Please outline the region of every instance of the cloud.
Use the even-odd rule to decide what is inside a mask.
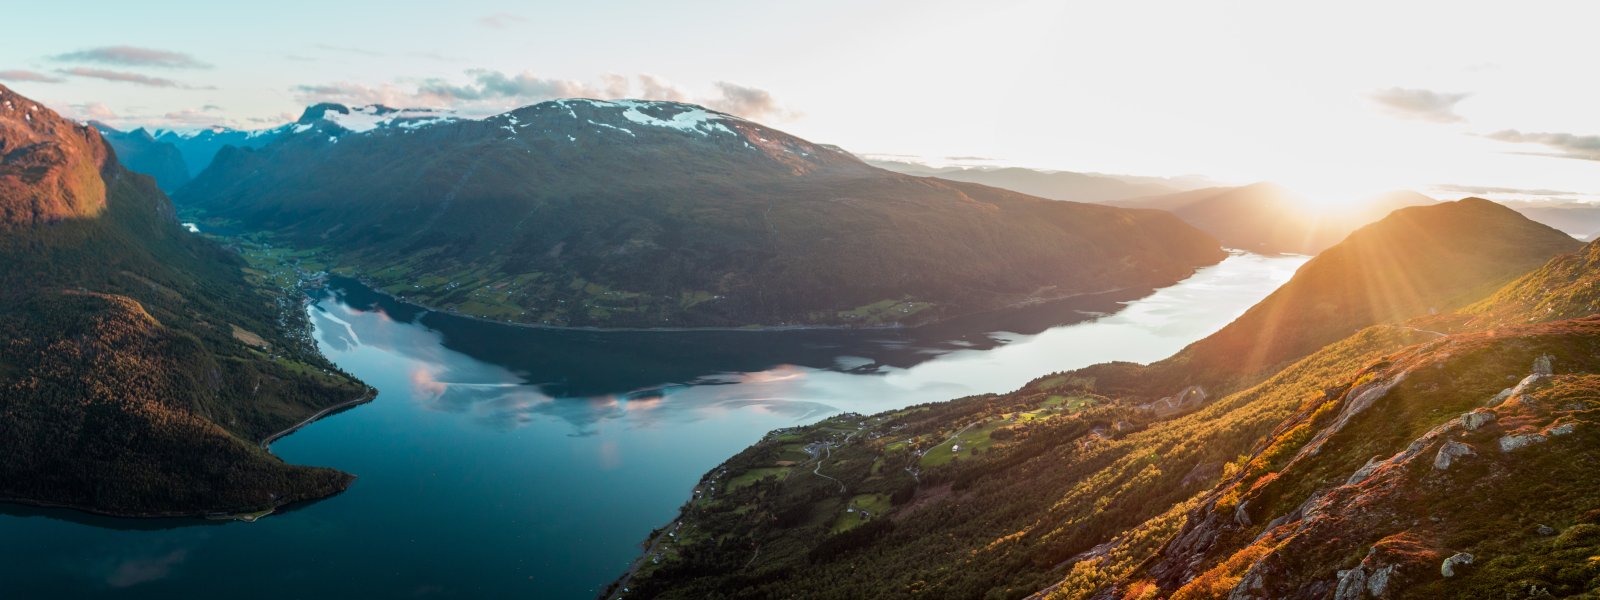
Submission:
[[[1451,184],[1440,184],[1431,187],[1436,190],[1447,192],[1468,194],[1476,196],[1499,195],[1520,195],[1550,197],[1567,197],[1576,196],[1578,192],[1537,188],[1525,188],[1482,186]]]
[[[507,13],[497,13],[478,18],[477,23],[482,26],[494,29],[506,29],[519,24],[527,22],[528,19],[519,15]]]
[[[27,70],[0,70],[0,80],[29,82],[50,83],[61,83],[64,79],[46,74]]]
[[[111,65],[137,67],[155,67],[193,69],[198,68],[211,68],[209,64],[199,61],[187,54],[164,50],[127,46],[108,46],[82,50],[54,56],[54,61],[87,62]]]
[[[336,102],[355,104],[381,104],[398,107],[450,108],[466,114],[493,114],[514,107],[552,99],[573,97],[603,99],[633,98],[697,103],[713,109],[752,119],[790,119],[799,114],[785,108],[766,90],[723,81],[715,82],[715,94],[698,97],[660,78],[645,74],[631,78],[614,74],[603,75],[598,83],[543,77],[531,72],[509,73],[494,70],[476,69],[466,71],[469,81],[461,83],[438,78],[425,79],[411,87],[397,83],[371,84],[344,82],[296,86],[297,97],[305,103]]]
[[[153,87],[171,88],[184,87],[178,82],[168,79],[127,72],[83,67],[76,67],[69,69],[58,69],[59,73],[81,77],[99,79],[109,81],[131,83]]]
[[[59,112],[70,119],[78,121],[87,121],[91,120],[109,122],[117,120],[118,116],[109,106],[98,102],[89,103],[71,104],[65,106]]]
[[[600,89],[582,82],[539,77],[527,72],[509,75],[498,71],[484,70],[474,70],[467,73],[474,78],[474,83],[463,85],[453,85],[438,79],[427,80],[420,87],[418,93],[423,96],[470,101],[492,99],[546,99],[566,97],[598,97]]]
[[[723,81],[714,83],[721,96],[702,101],[708,108],[752,119],[778,118],[782,119],[793,118],[793,113],[781,107],[770,93],[764,90]]]
[[[1415,89],[1394,87],[1373,92],[1368,97],[1375,102],[1386,112],[1395,117],[1441,123],[1449,123],[1464,122],[1464,118],[1454,112],[1455,105],[1471,95],[1467,93],[1446,93],[1423,89]]]
[[[1483,137],[1503,142],[1541,145],[1554,151],[1551,156],[1584,160],[1600,161],[1600,135],[1580,135],[1556,132],[1523,132],[1512,129],[1487,134]]]
[[[641,86],[641,92],[638,96],[642,99],[682,102],[687,100],[687,94],[667,82],[650,75],[639,75],[638,79]]]

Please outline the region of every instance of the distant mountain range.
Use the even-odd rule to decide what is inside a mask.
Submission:
[[[1044,376],[1012,393],[982,395],[872,415],[848,414],[774,433],[706,474],[677,518],[646,541],[650,551],[605,597],[699,598],[737,589],[741,597],[898,598],[1411,598],[1500,597],[1508,590],[1562,597],[1592,591],[1600,534],[1592,462],[1600,445],[1600,354],[1592,266],[1600,243],[1583,248],[1570,237],[1483,199],[1398,209],[1306,262],[1286,285],[1221,331],[1154,365],[1111,364]]]
[[[1086,202],[1103,202],[1172,193],[1205,185],[1194,178],[1161,178],[1053,171],[1011,167],[970,167],[956,166],[932,167],[915,162],[881,159],[868,159],[869,164],[900,173],[987,185],[1050,199]]]
[[[126,171],[102,135],[0,85],[0,263],[0,406],[0,500],[138,516],[253,513],[342,491],[353,478],[336,470],[288,465],[264,450],[264,440],[329,408],[365,398],[369,390],[331,365],[307,338],[300,297],[247,280],[239,256],[180,228],[171,204],[149,177]]]
[[[1600,205],[1582,202],[1516,201],[1507,201],[1503,204],[1535,220],[1549,225],[1577,237],[1587,240],[1594,240],[1600,233]]]
[[[1435,203],[1432,198],[1413,192],[1393,192],[1323,212],[1315,210],[1293,192],[1275,184],[1263,182],[1245,186],[1208,188],[1166,195],[1107,202],[1111,205],[1132,208],[1153,208],[1170,211],[1186,222],[1217,237],[1226,246],[1255,252],[1274,253],[1316,254],[1338,242],[1355,229],[1380,219],[1395,209]]]
[[[871,166],[845,152],[700,106],[668,102],[557,100],[476,121],[428,111],[318,104],[261,148],[227,148],[174,197],[181,206],[246,229],[272,232],[281,242],[327,254],[327,259],[395,295],[464,314],[525,323],[607,326],[886,325],[922,323],[967,313],[1103,290],[1165,285],[1223,257],[1216,241],[1165,213],[1052,201],[980,185],[898,174]]]

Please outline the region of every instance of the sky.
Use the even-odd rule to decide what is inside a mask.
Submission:
[[[269,127],[293,120],[305,105],[319,101],[445,107],[480,116],[556,97],[637,97],[697,102],[864,155],[913,157],[931,163],[998,165],[1155,176],[1204,175],[1230,184],[1272,179],[1327,203],[1404,186],[1452,195],[1600,199],[1600,82],[1594,75],[1594,23],[1600,22],[1600,4],[1585,2],[1300,2],[828,0],[801,2],[510,2],[501,0],[227,3],[205,2],[81,2],[55,0],[7,7],[14,25],[0,43],[0,82],[78,119],[102,119],[112,125]]]

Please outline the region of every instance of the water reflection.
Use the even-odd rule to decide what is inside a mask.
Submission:
[[[932,328],[902,331],[660,332],[561,331],[510,327],[429,312],[387,299],[352,282],[338,282],[310,308],[319,344],[336,364],[380,390],[375,401],[317,422],[273,444],[273,451],[291,463],[334,467],[360,476],[347,492],[326,500],[294,506],[255,523],[110,519],[63,510],[5,507],[0,516],[0,597],[189,598],[224,593],[232,598],[333,597],[589,597],[626,567],[647,531],[669,521],[701,474],[774,428],[809,422],[839,410],[871,412],[977,393],[1007,391],[1048,372],[1109,360],[1159,360],[1226,323],[1285,280],[1304,259],[1242,255],[1202,271],[1184,282],[1130,302],[1127,294],[1091,297]]]
[[[728,410],[753,409],[801,422],[844,410],[865,412],[980,393],[1007,391],[1048,372],[1109,360],[1149,361],[1162,358],[1226,323],[1286,278],[1304,259],[1240,254],[1177,285],[1130,300],[1128,291],[1085,296],[1001,314],[979,315],[932,327],[870,330],[809,329],[754,331],[608,331],[513,327],[420,309],[371,290],[353,280],[335,278],[315,302],[311,313],[322,343],[334,355],[375,348],[400,358],[408,372],[410,395],[429,409],[463,415],[492,428],[509,429],[546,417],[573,424],[576,435],[589,435],[595,423],[628,417],[631,425],[647,427],[706,418]]]

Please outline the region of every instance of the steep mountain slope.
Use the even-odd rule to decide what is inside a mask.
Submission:
[[[1514,282],[1483,301],[1461,311],[1471,318],[1466,327],[1474,328],[1576,318],[1600,313],[1600,244],[1589,242],[1581,251],[1559,257]]]
[[[251,512],[337,493],[353,478],[330,469],[290,466],[267,453],[260,441],[330,407],[363,397],[367,388],[334,369],[303,334],[304,316],[295,297],[250,285],[236,256],[178,227],[170,204],[149,178],[126,171],[94,129],[69,122],[47,109],[0,86],[0,262],[0,341],[0,487],[0,500],[71,507],[118,515],[195,515],[214,512]]]
[[[1338,392],[1308,399],[1296,415],[1280,424],[1219,488],[1205,495],[1142,583],[1179,598],[1335,598],[1538,597],[1541,589],[1552,597],[1595,592],[1600,569],[1591,558],[1600,547],[1600,479],[1589,465],[1600,456],[1600,374],[1600,316],[1454,336],[1412,347],[1351,374]]]
[[[1163,213],[1049,201],[983,186],[901,175],[868,166],[849,154],[702,107],[667,102],[564,100],[537,104],[480,121],[384,108],[312,107],[288,135],[259,150],[228,150],[176,196],[180,204],[249,229],[271,231],[285,244],[327,252],[327,262],[354,270],[386,290],[428,305],[478,316],[529,323],[617,326],[872,325],[909,324],[1086,292],[1167,284],[1223,256],[1215,241]]]
[[[1272,183],[1259,183],[1241,187],[1210,188],[1167,195],[1107,202],[1111,205],[1132,208],[1153,208],[1171,211],[1186,222],[1215,236],[1227,246],[1257,252],[1315,254],[1338,242],[1355,229],[1380,219],[1395,209],[1434,203],[1431,198],[1412,192],[1396,192],[1367,199],[1325,214],[1313,210],[1292,192]]]
[[[1410,597],[1449,597],[1496,587],[1526,591],[1526,581],[1569,590],[1590,578],[1591,532],[1582,511],[1597,508],[1592,474],[1576,472],[1596,446],[1581,435],[1594,399],[1590,379],[1600,341],[1600,321],[1586,320],[1446,336],[1409,323],[1373,325],[1323,347],[1243,390],[1168,409],[1105,388],[1096,368],[1044,377],[1013,393],[974,397],[871,416],[843,415],[814,426],[778,431],[706,475],[679,517],[652,538],[649,552],[610,594],[628,597],[697,597],[732,589],[747,597],[993,597],[1110,598],[1331,596],[1372,547],[1378,547],[1360,578],[1407,559],[1385,593]],[[1285,289],[1332,274],[1330,264],[1380,255],[1393,273],[1418,273],[1427,265],[1483,275],[1500,269],[1497,253],[1461,254],[1459,240],[1485,239],[1487,231],[1549,240],[1549,231],[1501,207],[1475,200],[1399,211],[1306,264]],[[1495,568],[1448,581],[1422,577],[1458,550],[1494,556]],[[1458,296],[1488,280],[1478,277],[1411,287],[1412,298],[1440,306],[1461,305]],[[1456,462],[1444,484],[1417,488],[1448,440],[1471,445],[1474,456],[1448,451]],[[1374,252],[1406,239],[1390,233],[1423,233],[1447,252]],[[1545,267],[1548,280],[1507,285],[1562,288],[1572,271]],[[1541,486],[1555,492],[1524,507],[1517,486]],[[1497,397],[1494,420],[1460,416]],[[1537,556],[1558,551],[1563,569],[1541,571]],[[1551,363],[1562,366],[1518,389],[1519,380]],[[1561,535],[1537,537],[1537,523],[1546,523]],[[1377,455],[1364,480],[1350,478]],[[1503,455],[1498,446],[1510,435],[1514,448]]]
[[[171,192],[184,184],[190,179],[190,172],[177,146],[169,142],[158,141],[142,128],[127,132],[121,131],[99,122],[89,122],[111,146],[124,167],[132,171],[152,176],[163,191]]]
[[[889,170],[910,175],[941,178],[947,180],[981,184],[1050,199],[1086,202],[1102,202],[1172,193],[1183,188],[1181,182],[1151,181],[1144,179],[1062,171],[1045,171],[1023,168],[931,167],[909,162],[886,160],[868,160],[869,164]]]
[[[1173,357],[1145,368],[1111,365],[1091,369],[1085,374],[1100,379],[1100,389],[1126,396],[1157,397],[1194,385],[1214,394],[1248,385],[1319,348],[1371,325],[1398,322],[1431,313],[1448,313],[1482,297],[1555,256],[1577,249],[1582,245],[1563,233],[1530,220],[1498,204],[1479,198],[1400,209],[1382,220],[1352,233],[1347,239],[1305,263],[1290,281],[1220,331],[1195,343]]]

